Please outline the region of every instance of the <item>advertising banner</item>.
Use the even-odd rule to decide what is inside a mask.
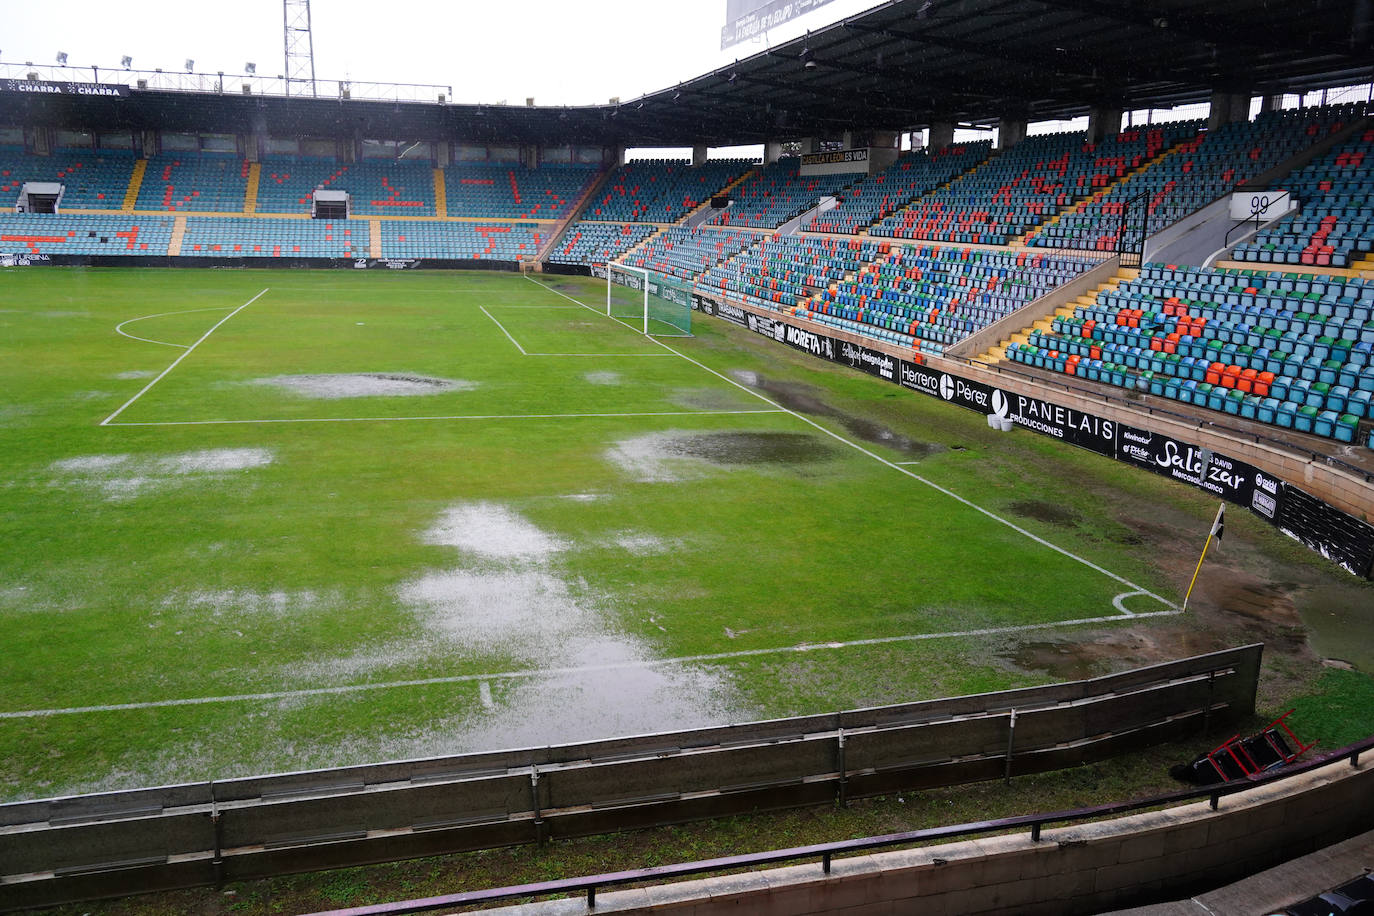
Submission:
[[[36,81],[6,78],[0,80],[0,92],[13,92],[30,94],[99,96],[125,98],[131,94],[130,88],[126,85],[59,81]]]
[[[1188,484],[1248,508],[1252,505],[1258,469],[1249,464],[1169,437],[1122,424],[1118,433],[1118,459]]]
[[[1280,531],[1357,576],[1369,578],[1374,560],[1374,528],[1367,524],[1332,507],[1299,489],[1285,483],[1282,487],[1277,524]]]

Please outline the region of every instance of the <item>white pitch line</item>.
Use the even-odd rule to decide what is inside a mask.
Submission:
[[[582,419],[641,417],[714,416],[769,414],[786,412],[779,409],[760,409],[756,410],[709,410],[611,413],[472,415],[397,417],[360,417],[191,420],[185,421],[143,421],[101,424],[119,427],[141,427],[321,423],[399,422],[420,421],[450,421]]]
[[[487,709],[494,709],[495,705],[492,694],[490,682],[487,680],[482,680],[479,684],[479,700],[482,706]]]
[[[140,337],[127,333],[122,330],[126,325],[148,319],[172,315],[212,311],[228,311],[231,307],[210,307],[204,308],[172,311],[142,316],[125,320],[115,327],[115,332],[130,339],[178,348],[187,349],[187,345],[178,344],[169,342]]]
[[[1114,615],[1071,620],[922,634],[913,634],[746,650],[660,659],[653,659],[577,667],[573,666],[448,676],[404,681],[382,682],[246,694],[161,700],[75,707],[0,712],[0,720],[38,718],[67,715],[244,702],[267,701],[476,682],[481,684],[495,680],[527,679],[659,668],[681,665],[708,663],[762,656],[835,650],[952,638],[982,637],[1104,623],[1121,623],[1129,618]],[[1134,615],[1130,620],[1179,615],[1182,611],[1171,610]]]
[[[661,347],[728,383],[809,425],[839,442],[959,502],[967,507],[1039,544],[1157,601],[1166,607],[1176,609],[1177,605],[1127,579],[1033,533],[956,493],[919,475],[832,431],[814,420],[781,405],[755,390],[709,367],[655,338],[649,338]],[[527,279],[549,291],[579,304],[598,315],[603,313],[526,275]]]
[[[188,347],[164,370],[136,394],[101,422],[99,426],[107,426],[125,410],[140,398],[163,378],[173,370],[218,328],[245,308],[254,302],[267,292],[269,288],[265,288],[217,322],[196,341]]]
[[[519,351],[522,355],[527,356],[529,355],[523,347],[497,319],[483,306],[478,307],[502,332]]]

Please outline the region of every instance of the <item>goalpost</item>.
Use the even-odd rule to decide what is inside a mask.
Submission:
[[[627,322],[633,322],[646,336],[691,337],[691,288],[689,283],[651,270],[611,262],[606,265],[607,290],[606,315]]]

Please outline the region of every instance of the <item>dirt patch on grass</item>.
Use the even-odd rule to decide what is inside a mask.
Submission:
[[[371,397],[425,396],[455,391],[472,390],[478,384],[471,381],[437,378],[405,373],[355,373],[348,374],[285,375],[256,379],[251,384],[280,388],[303,397],[319,399],[337,399]]]
[[[883,446],[910,458],[920,459],[945,450],[944,445],[916,440],[897,432],[878,422],[843,411],[825,402],[819,397],[817,389],[801,384],[784,382],[768,378],[753,371],[736,371],[730,374],[739,382],[764,393],[781,406],[794,411],[812,416],[834,418],[851,434],[864,441]]]
[[[1081,515],[1072,509],[1058,504],[1037,500],[1021,500],[1007,506],[1010,511],[1025,518],[1029,518],[1064,527],[1071,527],[1077,525],[1081,520]]]
[[[817,436],[801,433],[746,431],[697,433],[681,431],[670,431],[640,436],[620,441],[607,452],[608,459],[636,479],[646,482],[670,482],[700,476],[703,465],[729,466],[752,465],[792,465],[826,460],[834,456],[837,449]]]

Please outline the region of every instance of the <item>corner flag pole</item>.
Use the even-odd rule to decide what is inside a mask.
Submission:
[[[1221,540],[1224,528],[1224,518],[1225,502],[1220,505],[1211,530],[1210,531],[1183,602],[1182,609],[1186,611],[1188,605],[1188,601],[1199,574],[1209,546],[1213,539]]]

